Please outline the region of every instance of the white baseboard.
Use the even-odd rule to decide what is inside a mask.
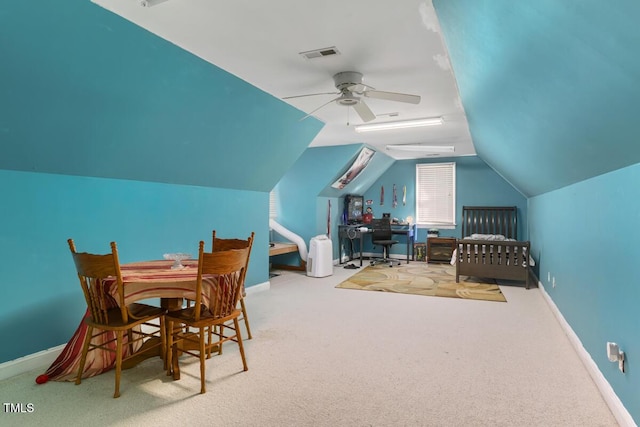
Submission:
[[[538,281],[538,287],[549,307],[560,324],[596,385],[615,418],[622,427],[637,427],[637,425],[618,397],[615,392],[582,344],[580,340],[559,310],[547,292],[541,281]]]
[[[58,346],[32,354],[10,361],[0,364],[0,380],[2,380],[31,371],[40,368],[42,369],[42,373],[52,364],[67,344],[63,344]]]
[[[543,284],[539,280],[538,287],[545,300],[572,344],[574,348],[619,424],[624,427],[637,427],[637,425],[618,397],[615,392],[582,344],[580,340],[558,309],[546,291]],[[58,346],[0,364],[0,381],[24,373],[40,368],[44,371],[58,356],[67,344],[63,344]],[[248,295],[257,292],[270,290],[270,282],[267,281],[253,286],[247,287],[246,291]]]
[[[43,373],[55,360],[65,347],[66,343],[58,346],[19,358],[11,361],[5,362],[0,364],[0,381],[8,378],[41,368]],[[267,281],[256,285],[251,286],[246,288],[247,295],[270,289],[270,282]]]
[[[271,282],[267,281],[248,287],[245,288],[246,294],[249,295],[257,292],[266,291],[270,289],[270,283]]]

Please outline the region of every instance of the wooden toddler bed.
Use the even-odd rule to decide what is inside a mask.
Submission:
[[[456,240],[456,249],[452,261],[456,266],[456,283],[461,275],[495,279],[514,280],[524,281],[529,290],[529,266],[532,261],[529,257],[530,241],[517,241],[517,207],[497,207],[463,206],[462,238]]]

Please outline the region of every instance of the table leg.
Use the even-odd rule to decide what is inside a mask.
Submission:
[[[144,352],[144,350],[157,344],[159,338],[151,338],[146,340],[138,351],[136,352],[137,354],[123,362],[122,369],[130,369],[145,360],[152,357],[160,357],[164,360],[166,360],[166,355],[162,353],[160,345],[157,347],[157,351],[152,351]],[[182,298],[161,298],[161,307],[166,310],[173,311],[181,309],[183,301]],[[168,329],[164,333],[169,334]]]

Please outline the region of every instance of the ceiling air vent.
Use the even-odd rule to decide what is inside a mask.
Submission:
[[[307,59],[311,59],[318,58],[335,55],[340,54],[340,52],[333,46],[331,47],[325,48],[308,51],[304,52],[300,52],[300,54]]]

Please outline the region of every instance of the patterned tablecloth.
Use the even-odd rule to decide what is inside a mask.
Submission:
[[[197,260],[186,260],[182,262],[185,268],[181,269],[170,269],[174,261],[158,260],[153,260],[120,265],[123,279],[126,304],[146,299],[159,298],[180,298],[195,299],[197,276]],[[45,373],[50,380],[61,381],[75,381],[79,366],[82,349],[85,339],[87,328],[83,318],[79,326],[61,353]],[[115,366],[115,353],[101,350],[93,350],[88,355],[82,377],[85,378],[97,375],[110,369]],[[108,333],[95,338],[94,343],[110,341],[116,335],[112,333]],[[113,297],[117,291],[112,285],[108,291]],[[203,295],[203,303],[208,304],[208,295]],[[110,346],[115,348],[115,342]],[[114,298],[113,305],[117,304]]]

